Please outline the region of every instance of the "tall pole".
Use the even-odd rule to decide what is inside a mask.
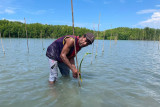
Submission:
[[[104,52],[104,42],[105,36],[105,32],[104,30],[103,37],[104,35],[103,40],[103,45],[102,52]]]
[[[28,52],[29,54],[29,50],[28,41],[28,37],[27,32],[26,21],[24,17],[25,24],[25,28],[27,41],[27,46]]]
[[[159,40],[158,46],[158,50],[159,50],[159,46],[160,42]]]
[[[10,31],[9,29],[9,33],[10,45],[11,43],[11,39],[10,35]]]
[[[42,29],[40,35],[40,36],[42,43],[42,48],[44,51],[43,43],[43,39],[42,35],[43,37],[42,33]]]
[[[111,45],[112,33],[112,24],[111,26],[111,31],[110,42],[110,47],[111,49]]]
[[[99,22],[98,27],[97,40],[97,44],[96,51],[96,55],[95,58],[97,55],[98,43],[99,31],[100,18],[100,13],[99,16]]]
[[[79,72],[78,62],[76,48],[76,38],[75,36],[74,42],[74,46],[76,59],[77,68],[78,72],[77,70],[78,74],[78,83],[79,87],[81,87],[80,83]],[[72,20],[73,32],[73,36],[74,34],[74,22],[73,9],[73,4],[72,0],[71,0],[71,4],[72,12]]]
[[[71,4],[72,12],[72,22],[73,32],[73,36],[74,34],[74,22],[73,9],[73,4],[72,0],[71,0]]]
[[[3,45],[2,39],[1,36],[1,31],[0,33],[1,43],[4,55],[5,57],[5,51]]]
[[[91,63],[92,65],[93,55],[94,45],[94,41],[93,43],[92,52]],[[95,34],[95,26],[93,24],[93,34]]]

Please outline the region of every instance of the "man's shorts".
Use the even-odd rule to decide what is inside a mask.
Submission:
[[[56,61],[52,59],[49,59],[50,71],[49,77],[49,81],[57,81],[58,77],[58,67],[60,71],[62,75],[63,76],[69,76],[70,70],[69,68],[65,63]]]

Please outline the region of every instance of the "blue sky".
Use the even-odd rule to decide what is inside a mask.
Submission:
[[[98,30],[99,17],[100,15],[100,25],[99,30],[102,31],[108,29],[119,27],[142,28],[149,26],[148,27],[156,28],[160,28],[160,0],[73,0],[74,16],[75,27],[84,27],[94,30],[92,29]],[[0,0],[0,20],[6,19],[12,21],[17,21],[24,22],[24,16],[27,22],[28,23],[37,23],[57,25],[67,25],[71,26],[72,24],[71,4],[71,0],[18,0]]]

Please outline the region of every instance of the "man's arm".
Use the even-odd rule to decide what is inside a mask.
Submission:
[[[73,57],[69,60],[72,66],[72,67],[76,68],[75,63],[74,57]]]
[[[73,76],[75,78],[77,78],[77,70],[75,66],[75,65],[76,64],[71,62],[75,59],[73,58],[72,60],[72,57],[70,61],[67,57],[67,53],[68,54],[72,46],[73,48],[74,44],[74,40],[70,38],[68,38],[65,40],[65,44],[61,52],[60,56],[63,62],[72,70]]]

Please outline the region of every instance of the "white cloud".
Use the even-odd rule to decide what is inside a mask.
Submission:
[[[145,27],[148,27],[146,26],[156,28],[160,28],[160,12],[154,12],[151,17],[151,18],[148,19],[139,23],[138,25]]]
[[[12,9],[6,9],[5,8],[4,13],[13,14],[16,12]]]
[[[16,13],[15,10],[15,8],[8,7],[6,8],[0,8],[0,14],[4,14],[7,13],[8,14],[12,14]]]
[[[160,7],[160,5],[156,5],[156,7]]]
[[[24,23],[24,20],[18,19],[8,19],[2,18],[2,20],[5,20],[14,21],[12,22],[16,21]]]
[[[157,11],[159,10],[153,9],[148,9],[144,10],[141,10],[138,12],[135,13],[140,14],[152,13]]]
[[[24,11],[29,14],[36,15],[44,14],[46,11],[47,10],[39,10],[35,11]]]

